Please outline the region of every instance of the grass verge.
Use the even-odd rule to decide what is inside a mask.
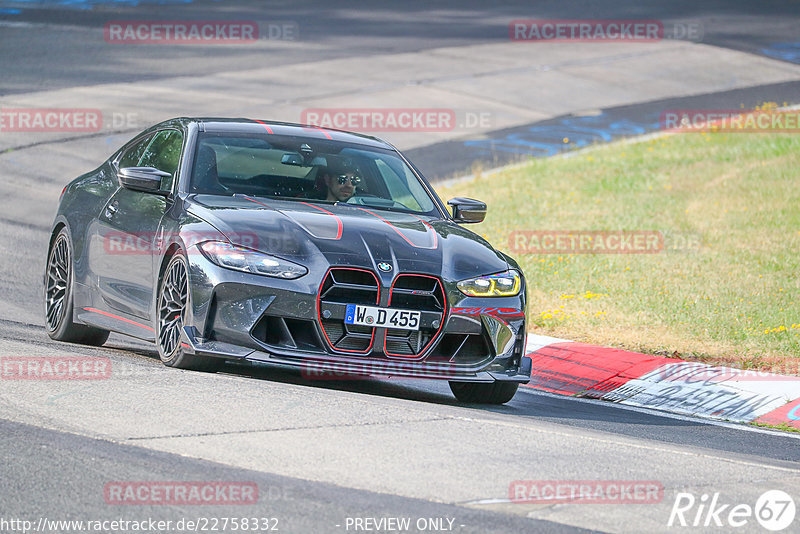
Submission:
[[[641,141],[602,146],[564,158],[532,160],[529,164],[437,189],[444,200],[458,195],[480,199],[490,205],[485,223],[469,227],[518,260],[528,279],[529,331],[591,343],[742,368],[797,374],[800,361],[800,268],[800,135],[765,133],[685,133]],[[653,254],[549,254],[514,236],[519,231],[587,231],[658,231],[663,237],[663,250]]]
[[[752,422],[751,425],[757,427],[766,428],[781,431],[797,433],[800,433],[800,429],[792,426],[787,423],[773,424],[762,423]]]

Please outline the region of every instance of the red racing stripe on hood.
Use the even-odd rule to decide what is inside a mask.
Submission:
[[[397,227],[392,223],[383,217],[369,210],[359,207],[356,209],[359,209],[374,216],[390,226],[393,230],[412,246],[416,248],[431,249],[436,249],[438,245],[438,240],[436,232],[430,224],[416,216],[413,216],[421,221],[424,225],[431,229],[433,236],[433,245],[429,247],[420,246],[414,243]],[[428,233],[426,228],[426,234]]]
[[[306,202],[300,201],[300,203],[309,206],[325,213],[335,218],[337,223],[337,234],[335,238],[333,238],[337,240],[341,238],[343,230],[343,225],[342,220],[338,216],[331,212],[325,209]]]

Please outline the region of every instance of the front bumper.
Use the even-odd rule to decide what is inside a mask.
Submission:
[[[343,379],[367,376],[406,377],[489,383],[496,381],[527,383],[530,379],[530,359],[523,358],[525,342],[525,291],[516,297],[490,298],[465,297],[451,284],[443,281],[441,290],[445,297],[444,311],[439,314],[441,324],[419,353],[398,354],[386,349],[387,329],[375,328],[368,349],[355,351],[335,347],[322,325],[322,312],[337,307],[321,305],[318,297],[329,270],[311,269],[309,274],[297,280],[281,280],[220,268],[200,254],[189,254],[191,313],[187,316],[183,333],[184,350],[199,355],[243,362],[259,362],[298,370],[310,379]],[[378,302],[382,307],[391,302],[391,284],[381,280],[376,274]],[[338,319],[327,314],[326,321]]]

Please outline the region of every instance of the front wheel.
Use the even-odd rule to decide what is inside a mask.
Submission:
[[[185,369],[214,372],[221,366],[222,360],[185,353],[181,339],[181,335],[189,303],[189,292],[187,263],[183,252],[178,252],[169,261],[160,285],[157,308],[158,310],[156,334],[160,359],[166,366]]]
[[[45,299],[45,323],[48,336],[54,340],[98,346],[103,345],[109,336],[109,331],[75,323],[73,319],[73,295],[72,291],[73,265],[69,234],[63,227],[52,244],[48,257],[44,295]]]
[[[481,383],[457,382],[451,381],[449,383],[451,391],[459,401],[468,403],[487,404],[503,404],[511,400],[518,390],[519,384],[514,382],[504,382],[498,381],[491,383]]]

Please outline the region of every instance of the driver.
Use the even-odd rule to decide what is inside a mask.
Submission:
[[[348,165],[342,165],[334,164],[325,168],[322,174],[327,191],[326,200],[334,202],[338,201],[345,202],[353,196],[361,182],[361,178],[357,167]]]

